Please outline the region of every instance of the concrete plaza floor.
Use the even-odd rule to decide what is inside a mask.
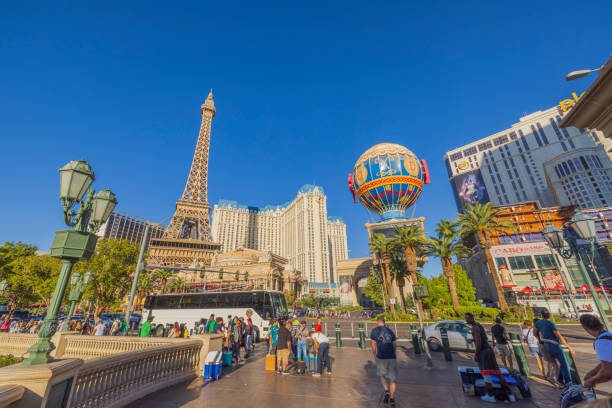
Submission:
[[[332,344],[331,352],[333,376],[322,375],[319,379],[311,376],[283,375],[264,371],[264,348],[260,345],[256,353],[243,364],[225,372],[219,381],[208,383],[199,379],[160,391],[136,402],[129,406],[142,408],[165,407],[280,407],[284,408],[355,407],[378,407],[382,389],[375,373],[375,366],[371,351],[352,347],[335,348]],[[426,408],[459,407],[476,407],[492,405],[473,397],[463,395],[457,370],[458,365],[475,365],[468,354],[453,352],[453,362],[446,362],[442,353],[433,353],[434,367],[427,369],[425,355],[415,355],[411,347],[398,347],[399,375],[396,399],[398,407],[422,407]],[[520,400],[511,406],[518,407],[559,407],[559,392],[544,381],[529,379],[533,397],[527,400]]]

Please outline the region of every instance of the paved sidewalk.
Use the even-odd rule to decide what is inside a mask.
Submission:
[[[317,378],[310,376],[282,375],[264,371],[263,346],[244,364],[224,374],[219,381],[207,383],[199,379],[160,391],[134,403],[132,407],[152,408],[157,407],[280,407],[284,408],[359,407],[378,407],[382,389],[375,373],[375,365],[370,351],[356,348],[346,348],[336,349],[332,344],[331,351],[333,375]],[[424,355],[415,356],[411,348],[400,347],[399,351],[399,378],[396,398],[398,407],[440,408],[445,407],[482,407],[492,405],[473,397],[465,397],[461,389],[457,365],[474,365],[467,354],[453,353],[454,362],[445,362],[442,353],[433,353],[434,368],[427,368]],[[520,400],[511,406],[518,407],[559,407],[559,392],[550,386],[530,379],[533,396],[531,400]]]

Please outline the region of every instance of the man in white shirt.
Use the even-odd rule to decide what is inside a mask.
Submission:
[[[329,356],[329,351],[330,343],[329,339],[326,335],[322,333],[320,328],[317,327],[315,333],[311,336],[315,344],[315,348],[317,351],[317,373],[314,373],[313,376],[321,376],[322,372],[322,366],[323,360],[324,358],[327,370],[327,374],[331,376],[331,362]]]
[[[594,345],[597,360],[600,362],[595,368],[585,375],[584,380],[584,386],[588,388],[592,388],[597,384],[606,382],[612,380],[612,334],[606,331],[602,323],[595,315],[589,314],[585,314],[580,317],[580,322],[584,330],[592,336],[596,338]]]
[[[100,320],[99,320],[96,325],[94,329],[94,335],[97,336],[103,336],[105,332],[106,327],[102,321]]]

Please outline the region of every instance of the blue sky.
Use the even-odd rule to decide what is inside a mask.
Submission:
[[[184,187],[200,123],[199,107],[213,87],[217,114],[213,121],[208,200],[214,205],[221,197],[252,205],[279,204],[292,199],[300,186],[309,182],[323,186],[328,197],[328,214],[342,216],[347,224],[350,257],[367,256],[366,211],[351,199],[346,179],[360,153],[378,142],[394,142],[404,145],[428,162],[432,181],[418,200],[415,215],[426,217],[426,230],[433,231],[439,218],[453,218],[456,210],[442,160],[445,151],[506,128],[523,114],[546,108],[588,87],[593,76],[567,83],[563,77],[569,70],[599,67],[611,54],[612,36],[609,29],[610,3],[605,1],[577,2],[516,2],[506,5],[483,2],[309,2],[295,6],[285,2],[235,2],[225,8],[221,2],[165,2],[87,3],[7,2],[0,6],[0,133],[2,144],[0,159],[0,241],[21,240],[48,250],[55,229],[63,228],[58,191],[58,169],[70,160],[85,158],[96,171],[95,189],[110,188],[117,194],[121,211],[158,222],[169,217]],[[426,273],[441,273],[438,259],[428,263]]]

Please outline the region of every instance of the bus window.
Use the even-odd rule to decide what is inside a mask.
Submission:
[[[150,296],[146,296],[144,307],[145,309],[150,310],[153,308],[155,301],[156,296],[152,295],[154,296],[148,295]]]
[[[279,296],[281,303],[281,314],[287,316],[288,316],[288,309],[286,300],[283,294],[279,295]]]
[[[213,309],[217,308],[218,304],[218,294],[216,293],[205,293],[207,294],[202,294],[201,307],[204,309]]]
[[[167,295],[165,296],[161,296],[157,297],[154,308],[157,309],[174,309],[178,308],[180,302],[181,296]]]
[[[218,298],[218,308],[233,308],[234,306],[234,298],[233,293],[219,293]]]
[[[274,311],[274,317],[278,318],[279,317],[280,317],[282,311],[279,296],[278,294],[272,293],[271,296],[272,304]]]
[[[264,308],[264,301],[265,293],[261,292],[253,292],[251,298],[251,306],[256,313],[263,317],[265,317]]]
[[[193,294],[189,295],[183,295],[181,299],[179,308],[182,309],[191,309],[200,308],[201,299],[201,295],[197,294]]]

